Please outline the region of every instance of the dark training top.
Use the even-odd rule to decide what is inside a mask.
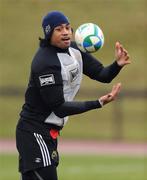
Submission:
[[[20,120],[18,124],[18,128],[28,131],[37,131],[44,134],[48,133],[48,129],[51,127],[58,129],[62,129],[68,120],[68,116],[85,112],[92,109],[100,108],[101,106],[98,100],[94,101],[86,101],[82,102],[74,101],[73,100],[79,89],[82,79],[82,75],[84,74],[93,79],[104,83],[108,83],[112,81],[114,77],[118,74],[121,69],[118,65],[116,61],[112,64],[104,68],[101,63],[88,53],[84,53],[79,50],[73,41],[68,49],[62,49],[49,45],[45,47],[40,46],[37,52],[32,61],[30,77],[29,83],[25,95],[25,103],[22,108],[20,115]]]

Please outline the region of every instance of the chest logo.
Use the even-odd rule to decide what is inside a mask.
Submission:
[[[52,74],[47,74],[45,75],[39,76],[40,85],[43,86],[54,84],[55,84],[55,82],[54,75]]]
[[[71,70],[70,73],[70,81],[72,82],[76,80],[78,76],[79,72],[78,66],[77,68]]]

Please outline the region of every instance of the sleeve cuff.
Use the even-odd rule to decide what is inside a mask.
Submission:
[[[104,105],[102,101],[100,99],[98,100],[100,105],[101,105],[101,107]]]

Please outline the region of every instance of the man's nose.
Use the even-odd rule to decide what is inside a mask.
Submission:
[[[63,28],[62,33],[64,34],[68,34],[68,30],[65,28]]]

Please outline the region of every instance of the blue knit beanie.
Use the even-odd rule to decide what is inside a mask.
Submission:
[[[62,13],[58,11],[53,11],[49,13],[43,18],[42,25],[45,37],[45,39],[49,39],[51,35],[51,33],[54,29],[56,27],[62,24],[69,24],[69,21],[67,17]]]

